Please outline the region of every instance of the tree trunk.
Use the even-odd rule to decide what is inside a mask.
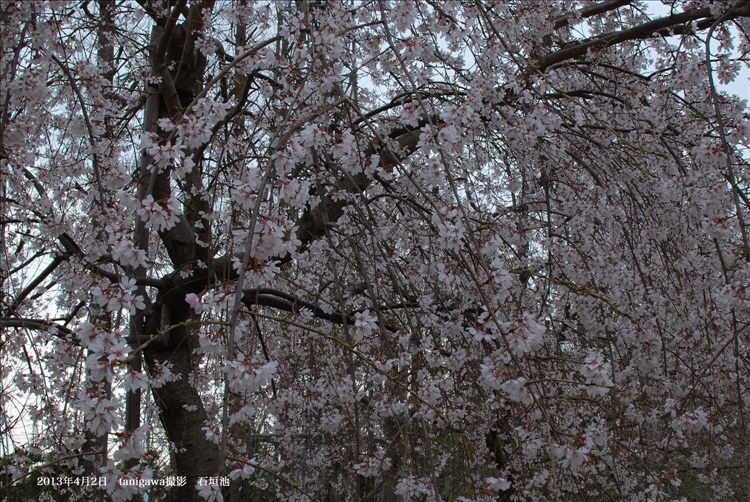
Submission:
[[[189,282],[176,279],[177,271],[171,275],[170,285],[162,289],[145,313],[141,332],[148,338],[158,338],[142,351],[149,370],[167,363],[178,378],[158,388],[152,388],[153,397],[160,410],[160,419],[172,448],[171,454],[175,473],[187,479],[185,486],[173,487],[166,500],[181,501],[200,500],[196,490],[198,478],[216,476],[222,469],[219,446],[207,439],[206,432],[207,415],[201,397],[191,379],[198,366],[194,351],[198,345],[196,335],[189,326],[191,312],[184,298],[187,293],[199,293],[206,285],[205,272],[196,268],[199,250],[195,243],[194,229],[182,214],[177,225],[159,236],[170,257],[175,270],[192,272]],[[176,119],[201,90],[207,59],[195,49],[195,38],[202,28],[202,11],[211,7],[212,2],[197,2],[189,8],[174,9],[171,17],[158,24],[154,31],[152,50],[152,75],[162,77],[162,83],[147,105],[147,131],[157,133],[161,142],[169,142],[169,133],[159,130],[153,117]],[[151,194],[157,202],[171,196],[169,169],[159,173],[153,170],[148,154],[143,152],[140,175],[141,199]],[[180,14],[185,15],[186,20],[177,25]],[[138,235],[147,246],[147,236]]]
[[[180,377],[157,388],[152,388],[153,396],[160,409],[160,420],[173,447],[172,456],[176,473],[187,478],[187,486],[174,488],[170,494],[170,500],[181,501],[194,500],[197,495],[195,488],[198,478],[216,475],[221,470],[219,449],[217,445],[209,441],[203,428],[208,419],[201,398],[196,389],[191,383],[191,376],[195,367],[193,351],[194,345],[189,339],[193,336],[184,328],[175,328],[170,331],[168,344],[158,344],[145,351],[145,359],[150,368],[156,363],[171,363],[173,372]],[[189,315],[186,309],[173,320],[175,324],[189,320]]]

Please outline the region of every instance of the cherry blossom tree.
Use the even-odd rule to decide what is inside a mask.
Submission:
[[[721,500],[748,498],[750,377],[750,182],[748,102],[725,90],[748,67],[750,8],[748,0],[664,0],[658,10],[645,1],[219,0],[33,0],[3,3],[0,28],[1,308],[3,491],[74,500],[199,500]],[[67,476],[63,486],[43,486],[53,476]]]

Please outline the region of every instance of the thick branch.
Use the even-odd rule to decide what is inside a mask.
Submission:
[[[300,249],[304,249],[312,241],[323,236],[328,225],[335,222],[343,213],[343,209],[351,203],[347,201],[332,201],[328,200],[306,210],[297,221],[297,237],[301,244]],[[392,167],[416,152],[421,128],[421,124],[415,127],[394,131],[390,137],[398,146],[392,149],[385,145],[378,139],[373,140],[370,145],[364,152],[364,156],[378,155],[381,167],[388,168]],[[231,280],[237,278],[237,273],[232,264],[233,255],[225,255],[213,261],[213,272],[222,280]],[[340,185],[349,191],[355,192],[366,189],[371,180],[363,175],[354,175],[341,180]],[[269,261],[287,262],[289,258],[273,258]]]
[[[83,260],[83,264],[86,268],[99,275],[108,279],[112,282],[118,282],[123,278],[115,272],[108,271],[97,265],[86,260],[85,255],[81,248],[73,239],[70,235],[64,232],[58,238],[65,251],[64,259],[70,256],[75,256]],[[136,283],[141,286],[148,286],[158,288],[162,288],[167,286],[167,282],[163,280],[142,276],[135,277]],[[140,266],[138,271],[146,272]]]
[[[164,59],[167,53],[171,41],[172,35],[174,31],[179,17],[179,13],[186,8],[187,0],[180,0],[164,23],[158,25],[163,27],[163,29],[158,44],[153,53],[152,58],[152,69],[154,70],[157,75],[165,63]]]
[[[578,42],[571,46],[552,53],[540,59],[535,66],[536,70],[542,71],[556,64],[585,55],[591,49],[600,49],[627,41],[649,38],[655,35],[667,35],[671,32],[685,32],[688,28],[687,23],[698,20],[697,29],[709,28],[715,20],[711,15],[709,8],[703,8],[656,19],[622,31],[606,33]],[[731,9],[728,13],[730,18],[750,16],[750,7],[741,6]]]
[[[326,228],[326,222],[333,223],[343,214],[343,208],[349,205],[349,201],[342,200],[338,201],[325,201],[316,206],[309,209],[301,216],[297,223],[297,238],[302,242],[303,246],[313,240],[323,236]],[[393,149],[386,145],[381,145],[377,139],[372,142],[370,147],[364,152],[365,157],[378,154],[381,166],[387,169],[391,168],[415,152],[418,144],[421,127],[417,127],[406,130],[390,138],[396,142],[397,148]],[[364,190],[372,180],[364,175],[355,175],[341,181],[341,186],[346,187],[348,191],[354,192]]]
[[[177,26],[168,25],[159,38],[159,43],[152,62],[154,73],[162,72],[162,84],[160,88],[164,108],[160,109],[160,118],[173,118],[181,113],[194,99],[200,93],[203,86],[203,76],[207,62],[206,57],[196,50],[195,39],[203,30],[203,9],[212,6],[212,1],[194,3],[185,22]],[[176,270],[197,260],[196,237],[191,222],[181,213],[177,225],[159,234]],[[164,200],[171,197],[171,170],[165,170],[160,173],[152,172],[149,190],[155,200]],[[176,65],[173,70],[168,69],[171,64]],[[200,164],[200,158],[195,158],[195,163]],[[172,141],[171,137],[161,139],[167,141]]]
[[[338,324],[353,324],[353,319],[349,316],[344,316],[338,313],[328,313],[314,304],[297,298],[292,295],[270,288],[245,289],[242,300],[247,307],[254,305],[270,307],[297,314],[299,314],[301,309],[307,309],[311,311],[314,317],[326,320]]]
[[[350,313],[343,313],[337,312],[329,313],[313,303],[300,299],[290,294],[271,288],[258,288],[244,290],[242,300],[245,306],[249,308],[254,305],[274,308],[299,315],[301,309],[306,309],[310,311],[315,318],[326,320],[339,325],[354,325],[354,319],[353,315],[357,312],[356,310]],[[415,303],[400,303],[378,307],[383,311],[404,308],[413,308],[419,306]],[[389,331],[394,332],[399,329],[391,325],[385,324],[383,327]]]
[[[48,266],[22,291],[16,296],[12,304],[8,308],[8,313],[11,314],[16,311],[20,305],[36,288],[43,281],[65,260],[66,256],[64,255],[56,255]]]
[[[608,12],[629,4],[632,3],[632,0],[609,0],[602,2],[587,6],[573,13],[565,14],[554,19],[554,28],[557,29],[568,25],[571,19],[580,18],[584,19]]]
[[[162,26],[166,23],[166,18],[162,16],[156,11],[148,0],[135,0],[144,10],[149,17],[151,17],[158,26]],[[181,12],[183,16],[187,17],[189,11],[186,5],[184,3],[181,7]]]
[[[73,331],[68,328],[43,319],[33,319],[13,317],[2,317],[0,320],[0,327],[7,328],[24,328],[48,332],[62,339],[79,345],[80,341]]]

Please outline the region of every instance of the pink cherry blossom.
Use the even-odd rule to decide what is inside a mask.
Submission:
[[[0,27],[0,151],[0,343],[3,372],[1,396],[3,475],[14,482],[3,489],[68,500],[202,499],[315,500],[746,500],[748,494],[750,406],[750,177],[747,84],[749,47],[747,1],[427,1],[101,1],[93,2],[5,2]],[[74,479],[105,476],[104,486],[32,486],[61,472]]]

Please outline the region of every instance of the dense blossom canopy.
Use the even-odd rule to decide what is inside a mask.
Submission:
[[[145,493],[149,500],[739,500],[750,496],[750,168],[747,87],[750,40],[750,3],[746,0],[452,1],[422,0],[32,0],[2,2],[0,18],[0,316],[2,363],[0,484],[8,497],[127,500]],[[53,488],[43,484],[57,475],[70,482]],[[93,487],[75,481],[92,476],[105,480]]]

